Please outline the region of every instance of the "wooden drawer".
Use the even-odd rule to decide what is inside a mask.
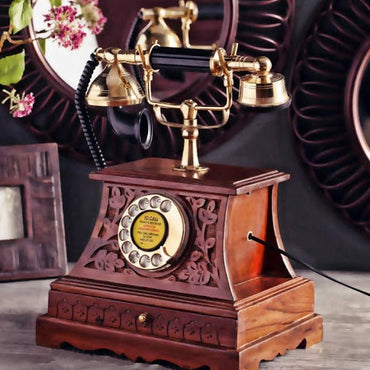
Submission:
[[[146,335],[194,343],[200,343],[204,345],[219,346],[229,348],[236,348],[236,319],[199,314],[186,311],[172,309],[123,301],[114,301],[101,298],[52,290],[49,297],[50,301],[49,307],[55,307],[49,311],[49,316],[61,319],[80,322],[89,325],[111,328],[120,330],[140,333]]]

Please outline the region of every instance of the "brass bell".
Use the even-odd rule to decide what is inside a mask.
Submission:
[[[257,58],[253,61],[257,67],[255,72],[253,72],[242,77],[240,81],[238,102],[243,105],[255,108],[265,108],[284,107],[290,104],[291,99],[286,89],[285,80],[284,76],[278,73],[271,72],[272,65],[270,59],[264,56],[262,56]]]
[[[286,89],[284,75],[269,72],[261,74],[257,73],[253,74],[248,74],[241,78],[240,82],[238,102],[244,105],[257,108],[270,108],[284,106],[290,102],[290,97]]]
[[[100,106],[107,107],[135,105],[143,102],[144,95],[140,86],[134,77],[118,62],[114,61],[113,63],[107,65],[98,77],[94,81],[87,92],[86,99],[87,104],[91,106]]]
[[[164,20],[164,16],[166,15],[166,9],[158,7],[155,8],[146,10],[147,9],[141,9],[142,17],[144,19],[150,19],[150,21],[146,27],[139,33],[136,44],[137,46],[140,45],[143,50],[150,50],[151,46],[156,43],[162,46],[169,47],[181,47],[182,43],[176,33],[168,26]]]

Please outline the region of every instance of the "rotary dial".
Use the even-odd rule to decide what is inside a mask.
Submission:
[[[185,243],[185,214],[178,202],[166,196],[158,194],[149,194],[136,199],[130,203],[124,212],[120,221],[118,233],[118,242],[122,253],[127,262],[138,268],[148,270],[155,270],[162,269],[168,266],[172,260],[179,256]]]

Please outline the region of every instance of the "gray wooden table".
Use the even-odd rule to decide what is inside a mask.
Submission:
[[[128,360],[109,356],[83,353],[78,352],[40,347],[35,345],[35,320],[38,315],[46,312],[49,285],[52,280],[36,280],[32,281],[0,283],[0,370],[22,370],[97,369],[111,370],[134,369],[163,370],[177,368],[170,365],[132,363]],[[324,317],[324,341],[306,350],[289,351],[285,356],[279,357],[273,361],[261,363],[260,369],[291,370],[327,369],[334,370],[370,370],[370,298],[340,286],[306,271],[300,271],[299,274],[316,281],[316,300],[315,311]],[[333,276],[365,290],[370,290],[370,273],[329,273]]]

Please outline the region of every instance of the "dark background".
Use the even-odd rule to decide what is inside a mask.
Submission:
[[[279,217],[282,236],[286,250],[320,269],[355,270],[370,271],[370,238],[348,223],[325,198],[309,176],[303,163],[297,155],[295,141],[289,123],[287,110],[257,115],[238,135],[203,157],[203,161],[237,165],[277,169],[291,174],[291,180],[280,185]],[[93,166],[60,156],[60,172],[62,187],[67,252],[69,261],[75,261],[83,250],[93,228],[100,203],[100,183],[88,179],[89,172],[95,170]],[[5,107],[0,105],[0,145],[11,145],[33,143],[37,141],[9,115]],[[309,22],[323,0],[296,0],[296,23],[290,58],[291,60]],[[286,71],[286,77],[289,73],[289,66]]]

